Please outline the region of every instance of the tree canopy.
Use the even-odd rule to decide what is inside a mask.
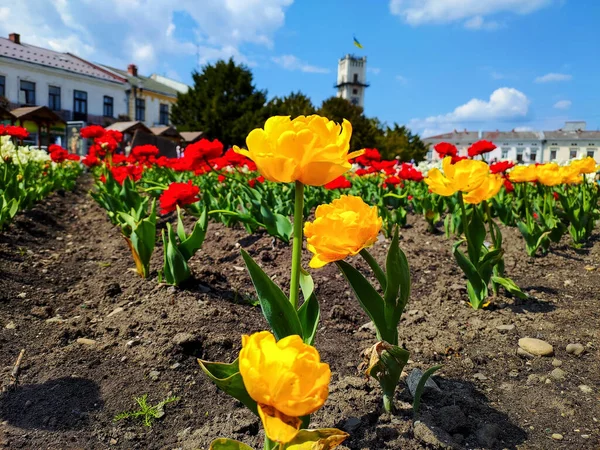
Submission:
[[[353,130],[351,144],[351,150],[366,148],[378,148],[385,159],[392,159],[396,157],[403,161],[422,160],[427,152],[427,147],[418,136],[405,127],[394,123],[393,127],[383,124],[376,118],[370,118],[365,115],[362,107],[352,104],[344,99],[333,96],[324,100],[317,109],[309,97],[299,91],[291,93],[283,97],[275,97],[267,102],[267,92],[257,89],[253,82],[252,72],[245,65],[238,65],[231,59],[227,61],[219,61],[214,64],[205,65],[200,72],[196,71],[192,74],[194,85],[185,94],[178,94],[178,102],[172,107],[171,117],[172,123],[181,131],[203,131],[206,136],[212,139],[218,139],[227,146],[235,144],[243,145],[248,134],[252,129],[263,126],[267,118],[276,115],[285,115],[293,118],[302,115],[319,114],[340,123],[345,119],[351,123]]]

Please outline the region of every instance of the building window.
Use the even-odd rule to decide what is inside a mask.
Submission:
[[[87,121],[87,92],[83,91],[74,90],[73,115],[73,120]]]
[[[587,157],[595,158],[596,149],[594,148],[588,148],[587,151]]]
[[[48,107],[52,110],[57,111],[61,109],[61,88],[56,86],[49,86],[49,90]]]
[[[501,159],[505,160],[506,159],[508,158],[509,148],[506,147],[502,147],[501,150]]]
[[[114,116],[114,112],[113,97],[109,96],[104,96],[103,107],[103,116],[106,117],[112,117]]]
[[[530,161],[535,162],[536,162],[537,156],[536,152],[532,150],[530,150]]]
[[[20,83],[20,87],[19,102],[23,105],[35,105],[35,83],[27,81],[21,80]]]
[[[356,95],[357,93],[358,95],[358,88],[357,90],[356,88],[352,90],[352,93]]]
[[[517,161],[519,162],[523,162],[523,160],[524,148],[520,147],[519,146],[516,150],[517,157]]]
[[[145,99],[140,98],[136,98],[135,103],[135,120],[138,121],[145,121]]]
[[[577,153],[578,153],[576,148],[572,148],[570,149],[570,153],[569,155],[570,159],[573,159],[577,157]]]
[[[354,83],[358,83],[358,74],[353,74],[353,81]]]
[[[169,123],[169,105],[167,104],[160,104],[159,109],[160,107],[159,114],[159,123],[162,125],[168,125]]]
[[[553,147],[550,151],[550,159],[551,161],[556,160],[557,156],[558,149],[554,148]]]
[[[0,76],[0,96],[5,97],[5,76]]]
[[[359,98],[357,97],[352,97],[351,99],[351,103],[354,105],[358,105],[359,103]]]

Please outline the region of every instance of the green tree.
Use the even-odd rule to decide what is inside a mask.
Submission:
[[[350,145],[350,150],[358,150],[364,148],[372,148],[377,146],[378,136],[382,133],[378,128],[378,121],[375,119],[370,119],[365,116],[362,107],[355,105],[344,99],[336,97],[331,97],[323,101],[318,113],[319,114],[337,122],[341,123],[344,118],[352,124],[352,137]]]
[[[253,83],[253,74],[245,65],[237,65],[231,58],[229,61],[218,61],[213,65],[209,64],[204,66],[201,72],[196,71],[192,74],[194,85],[184,94],[178,94],[177,103],[172,107],[171,117],[172,123],[181,131],[191,130],[204,132],[207,137],[220,140],[226,145],[243,144],[249,131],[258,126],[262,126],[263,116],[262,112],[266,101],[266,91],[257,90]]]
[[[316,109],[309,97],[308,97],[299,91],[297,92],[293,92],[283,98],[275,97],[266,104],[265,109],[265,118],[277,115],[291,116],[293,118],[303,115],[305,116],[315,114]]]
[[[418,162],[424,159],[428,149],[428,145],[423,142],[417,134],[413,134],[410,129],[404,126],[400,126],[395,123],[392,129],[388,126],[380,127],[382,133],[378,136],[377,147],[384,159],[393,159],[397,157],[402,161],[409,161],[413,159]]]

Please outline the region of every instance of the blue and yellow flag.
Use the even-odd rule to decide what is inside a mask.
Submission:
[[[361,45],[360,43],[355,37],[353,38],[354,44],[355,46],[361,49],[363,49],[362,43]]]

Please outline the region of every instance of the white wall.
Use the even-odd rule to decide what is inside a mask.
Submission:
[[[144,96],[146,101],[145,104],[146,109],[145,112],[145,119],[144,123],[150,127],[156,126],[160,126],[160,104],[165,104],[169,105],[169,113],[173,104],[167,101],[153,97],[148,96]],[[131,115],[133,120],[135,117],[135,109]]]
[[[20,79],[36,83],[35,101],[36,105],[48,106],[48,86],[57,86],[61,88],[61,109],[73,111],[74,101],[74,89],[87,92],[88,115],[103,116],[103,104],[105,95],[113,97],[113,114],[115,118],[120,114],[127,114],[127,102],[125,92],[128,85],[109,82],[57,69],[48,68],[24,62],[0,58],[0,75],[5,76],[6,96],[13,103],[19,104]]]

